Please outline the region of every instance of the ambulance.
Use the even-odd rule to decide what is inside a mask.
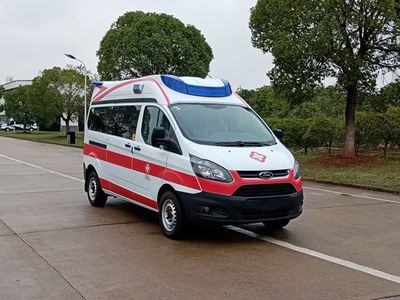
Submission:
[[[266,124],[237,93],[233,92],[228,81],[219,79],[188,77],[179,77],[168,75],[155,75],[130,80],[110,82],[96,82],[85,128],[83,155],[85,187],[90,204],[97,207],[104,207],[109,196],[118,197],[158,213],[160,226],[166,236],[173,239],[181,238],[190,223],[239,224],[259,222],[272,229],[282,228],[302,213],[303,195],[301,172],[298,163],[290,152],[279,140],[281,132],[273,132]]]

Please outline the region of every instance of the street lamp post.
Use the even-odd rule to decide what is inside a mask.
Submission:
[[[86,129],[87,115],[87,70],[86,66],[84,62],[77,58],[73,55],[72,54],[64,53],[64,55],[71,59],[77,60],[79,62],[83,65],[84,69],[84,108],[84,130]]]

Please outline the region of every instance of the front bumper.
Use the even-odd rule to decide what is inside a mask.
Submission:
[[[226,224],[251,223],[283,219],[293,219],[297,217],[302,213],[303,198],[303,191],[301,190],[298,192],[281,196],[257,197],[249,197],[227,196],[204,192],[193,194],[178,192],[178,195],[184,210],[186,218],[191,221],[208,221]]]

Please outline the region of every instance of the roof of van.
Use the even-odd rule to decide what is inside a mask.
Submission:
[[[114,81],[94,82],[95,87],[91,101],[102,103],[132,100],[144,101],[155,100],[160,104],[165,105],[169,105],[177,103],[208,103],[237,104],[247,106],[247,104],[240,96],[233,92],[228,81],[222,79],[190,77],[180,77],[169,75],[154,75],[122,81]]]

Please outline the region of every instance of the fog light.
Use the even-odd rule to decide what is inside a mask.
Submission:
[[[200,212],[200,213],[204,213],[208,214],[210,211],[211,210],[210,207],[206,206],[200,206],[199,204],[198,208]]]

